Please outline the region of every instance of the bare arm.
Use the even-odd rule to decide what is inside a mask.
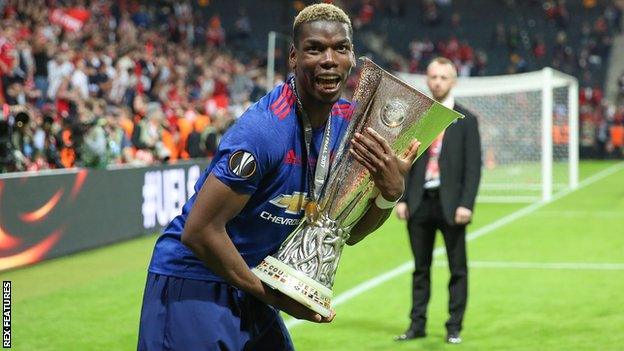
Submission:
[[[205,265],[234,286],[253,295],[259,299],[280,309],[296,318],[319,322],[329,322],[334,317],[324,318],[288,297],[265,286],[251,271],[226,232],[225,225],[241,211],[251,196],[237,193],[224,184],[211,174],[204,183],[190,212],[182,236],[182,242],[192,250],[195,254]]]
[[[351,231],[349,239],[345,242],[349,245],[353,245],[357,243],[363,239],[378,228],[384,223],[391,213],[391,209],[380,209],[373,204],[365,214],[358,222]]]
[[[379,190],[382,197],[390,201],[395,201],[401,198],[405,189],[405,177],[417,155],[420,142],[413,140],[403,155],[397,157],[385,139],[370,127],[362,134],[357,133],[351,143],[352,147],[350,151],[356,160],[369,170],[376,186]],[[373,203],[369,209],[351,231],[351,235],[347,242],[348,246],[355,244],[382,225],[389,216],[393,209],[381,209]]]

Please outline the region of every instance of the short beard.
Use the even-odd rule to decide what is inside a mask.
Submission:
[[[436,101],[441,103],[443,101],[450,95],[450,90],[446,92],[442,97],[438,98],[437,99],[434,95],[434,98]]]

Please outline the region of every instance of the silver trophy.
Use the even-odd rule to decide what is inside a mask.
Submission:
[[[349,142],[356,133],[362,133],[365,128],[371,127],[386,139],[396,154],[403,154],[413,139],[417,138],[421,142],[418,157],[445,128],[462,115],[443,106],[384,70],[364,57],[359,82],[353,97],[354,110],[351,123],[342,140],[333,162],[325,188],[318,202],[318,213],[315,220],[304,219],[282,244],[276,254],[268,256],[252,270],[263,282],[285,294],[325,317],[330,316],[333,283],[341,253],[351,229],[369,208],[378,192],[367,169],[356,161],[349,153]]]

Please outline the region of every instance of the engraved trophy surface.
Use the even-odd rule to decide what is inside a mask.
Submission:
[[[359,81],[353,98],[354,110],[350,124],[341,141],[340,145],[330,169],[328,180],[319,200],[319,212],[316,220],[304,219],[281,245],[277,253],[267,257],[252,270],[263,282],[285,294],[325,317],[330,316],[333,283],[342,250],[352,228],[368,209],[378,192],[367,169],[356,161],[349,153],[349,140],[369,126],[386,139],[396,154],[402,155],[414,138],[422,142],[418,152],[419,157],[439,134],[456,119],[463,116],[443,106],[384,70],[364,57]]]

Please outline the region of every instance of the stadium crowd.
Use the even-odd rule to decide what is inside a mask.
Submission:
[[[245,47],[252,33],[252,21],[242,8],[227,34],[216,11],[194,11],[198,8],[210,9],[210,1],[93,1],[0,0],[0,103],[2,107],[0,126],[0,172],[35,170],[80,166],[101,167],[111,164],[147,164],[208,156],[215,150],[219,137],[249,105],[267,91],[265,52],[241,54],[235,48]],[[560,30],[552,46],[536,34],[532,39],[534,61],[553,56],[553,66],[566,71],[576,69],[582,85],[580,97],[581,147],[589,150],[586,155],[596,157],[621,157],[624,150],[624,97],[615,105],[607,103],[600,85],[594,84],[588,73],[591,66],[604,63],[610,47],[613,33],[619,33],[621,12],[611,7],[593,23],[582,27],[585,38],[580,49],[568,45],[566,2],[549,0],[540,2],[549,21],[553,21]],[[453,37],[435,42],[426,38],[413,40],[408,47],[407,67],[392,67],[421,73],[431,57],[442,54],[455,62],[461,75],[481,75],[487,73],[488,57],[486,51],[475,48],[464,38]],[[377,16],[401,16],[406,1],[345,1],[355,15],[354,26],[363,29]],[[519,39],[516,29],[500,25],[493,34],[492,45],[506,45],[509,49],[510,64],[508,74],[527,70],[526,59],[513,49]],[[427,25],[436,26],[442,21],[439,7],[449,6],[450,1],[422,0],[423,19]],[[461,33],[461,16],[454,13],[447,21]],[[624,72],[619,81],[620,94],[624,96]],[[294,1],[293,6],[301,6],[304,2]],[[278,74],[275,81],[284,79]]]
[[[488,24],[475,26],[475,17],[482,21],[478,14],[484,4],[480,3],[473,9],[459,6],[464,12],[458,12],[458,6],[447,0],[420,0],[420,19],[412,17],[408,20],[413,37],[404,50],[406,58],[391,58],[387,64],[396,70],[423,74],[431,58],[437,56],[447,57],[455,62],[459,76],[474,76],[521,73],[549,66],[577,77],[581,85],[580,97],[581,157],[606,158],[622,157],[624,153],[623,99],[613,102],[604,98],[605,77],[611,48],[614,36],[622,33],[622,5],[614,1],[598,2],[594,0],[587,0],[572,4],[563,0],[509,0],[499,4],[500,13],[492,14],[493,30],[488,34]],[[355,23],[365,26],[374,23],[383,25],[383,21],[374,21],[380,17],[388,17],[398,21],[390,21],[386,29],[391,32],[406,14],[406,2],[401,0],[387,1],[366,0],[362,1],[350,1],[351,12],[357,15]],[[556,126],[553,137],[555,144],[567,144],[567,131],[559,132],[563,129]],[[384,38],[401,37],[401,33],[388,33]],[[620,91],[624,91],[624,76],[619,79]],[[563,123],[558,111],[554,111],[554,117]],[[434,32],[437,39],[430,37]],[[396,30],[405,30],[405,26]],[[480,45],[473,44],[480,41]]]
[[[264,72],[259,66],[260,60],[250,58],[244,63],[224,49],[225,35],[218,16],[203,18],[194,15],[189,1],[145,4],[130,2],[91,1],[88,7],[80,0],[67,7],[55,7],[43,0],[25,2],[11,0],[0,3],[2,22],[0,26],[0,100],[3,116],[0,132],[0,166],[4,172],[80,166],[99,167],[117,163],[147,164],[208,155],[215,149],[218,137],[248,105],[265,91]],[[240,39],[250,30],[245,23],[240,23]]]

